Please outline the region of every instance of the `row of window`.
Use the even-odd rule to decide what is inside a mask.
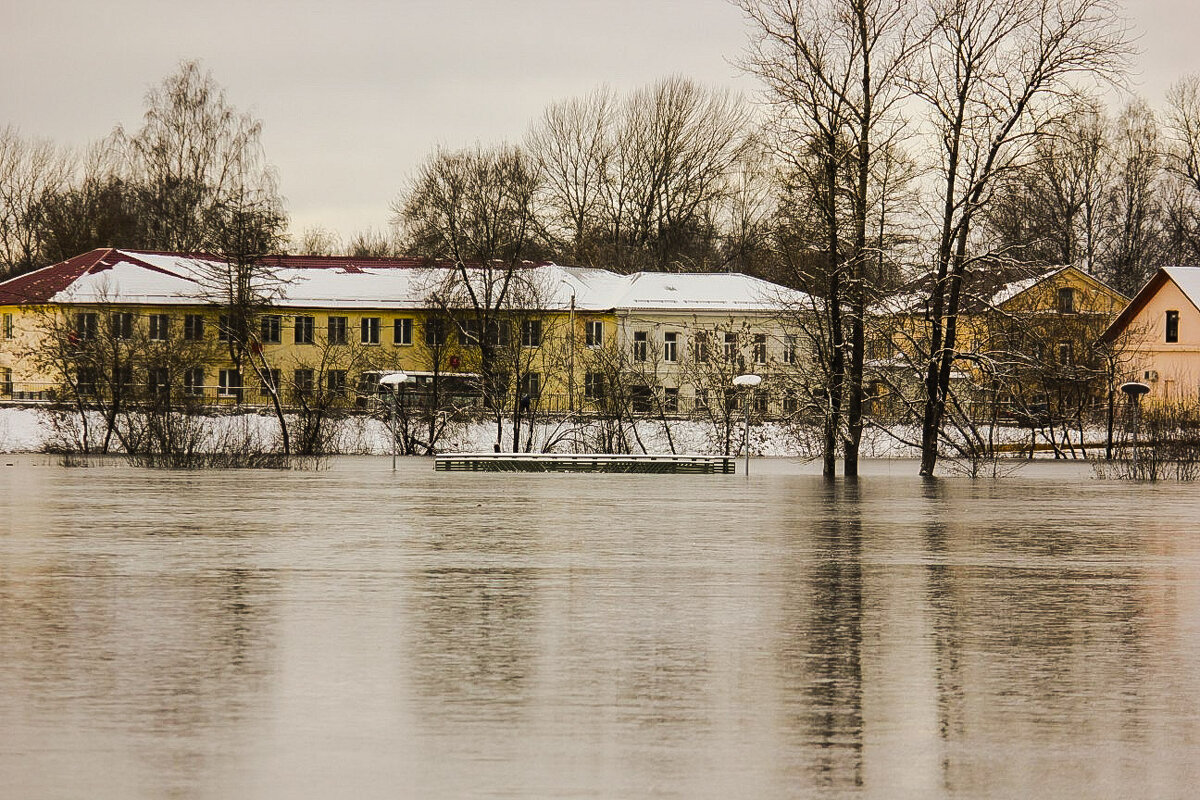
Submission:
[[[507,346],[512,342],[509,324],[498,322],[490,324],[486,333],[481,333],[478,320],[467,320],[458,330],[459,344],[466,345],[482,341],[497,346]],[[279,315],[261,315],[258,320],[258,339],[264,344],[280,344],[283,340],[283,317]],[[316,318],[308,315],[293,316],[293,343],[298,344],[315,344]],[[349,318],[345,316],[329,316],[326,320],[326,339],[329,344],[343,345],[348,343]],[[380,345],[383,326],[382,317],[364,317],[359,320],[359,341],[363,344]],[[75,334],[79,340],[96,339],[99,329],[99,313],[83,312],[75,316]],[[110,329],[115,339],[128,339],[133,337],[134,315],[131,311],[111,314]],[[527,347],[541,347],[543,339],[543,322],[532,318],[521,322],[521,345]],[[392,344],[410,346],[413,342],[414,319],[396,317],[392,322]],[[445,344],[450,324],[447,320],[434,318],[424,324],[425,343],[431,345]],[[201,340],[205,335],[206,317],[200,314],[184,314],[183,319],[183,340]],[[148,314],[150,340],[166,340],[170,337],[171,319],[166,313]],[[604,340],[604,322],[590,319],[585,324],[585,346],[602,347]],[[667,331],[664,335],[664,361],[678,361],[679,333]],[[707,361],[709,347],[708,331],[697,331],[693,337],[696,357]],[[756,363],[765,363],[767,343],[766,334],[756,334],[753,341],[753,352]],[[635,357],[643,362],[647,356],[647,331],[637,331],[634,335]],[[217,324],[218,341],[228,341],[232,332],[232,326],[228,315],[220,315]],[[733,357],[737,349],[737,333],[724,333],[724,345],[726,357]],[[794,361],[795,337],[789,336],[785,338],[784,362]]]
[[[500,347],[510,346],[511,330],[507,323],[494,322],[482,333],[477,320],[468,320],[458,327],[458,343],[464,346],[481,342]],[[265,344],[281,344],[283,340],[283,316],[269,314],[258,317],[258,340]],[[315,344],[316,317],[308,315],[297,315],[292,318],[292,340],[295,345]],[[345,316],[328,316],[325,327],[326,341],[332,345],[346,345],[349,341],[349,318]],[[358,340],[365,345],[381,344],[384,320],[380,317],[364,317],[359,320]],[[74,336],[78,340],[96,339],[99,329],[99,313],[83,312],[75,316]],[[448,320],[433,318],[424,323],[424,339],[427,346],[445,345],[450,325]],[[393,318],[391,326],[391,343],[402,347],[413,344],[414,320],[410,318]],[[198,341],[204,338],[207,318],[200,314],[184,314],[182,335],[185,341]],[[111,315],[110,330],[115,339],[133,338],[134,313],[118,312]],[[170,338],[171,318],[168,314],[155,313],[148,315],[150,341],[164,341]],[[532,319],[521,321],[521,346],[540,347],[543,341],[542,320]],[[692,335],[693,358],[698,361],[708,361],[713,344],[710,337],[716,333],[698,329]],[[668,331],[663,334],[661,355],[665,363],[679,362],[681,337],[679,332]],[[604,341],[604,323],[598,319],[585,322],[585,345],[593,348],[602,346]],[[633,333],[633,356],[635,361],[649,361],[649,331],[640,330]],[[753,335],[750,351],[754,364],[767,364],[768,337],[762,333]],[[725,360],[733,360],[739,355],[739,334],[725,331],[720,342]],[[796,336],[783,336],[783,346],[780,356],[782,363],[793,364],[796,357]],[[218,341],[229,341],[232,335],[232,326],[228,315],[220,315],[217,324]]]
[[[485,336],[481,335],[477,321],[469,320],[459,329],[458,338],[461,345],[484,341],[496,346],[508,346],[511,341],[509,326],[505,323],[492,323]],[[283,340],[283,317],[279,315],[263,315],[258,318],[257,332],[259,341],[265,344],[281,344]],[[100,315],[94,311],[75,314],[73,334],[77,341],[94,340],[99,334]],[[316,317],[308,315],[293,316],[292,341],[296,344],[315,344]],[[346,345],[349,340],[349,318],[345,316],[328,316],[325,325],[326,341],[332,345]],[[380,317],[364,317],[359,320],[359,340],[362,344],[377,345],[381,343],[384,320]],[[117,311],[110,316],[110,334],[117,339],[132,339],[134,330],[134,313]],[[446,344],[451,325],[448,321],[434,318],[424,324],[425,344],[433,346]],[[394,318],[391,322],[391,338],[394,345],[413,345],[414,318]],[[184,314],[182,339],[197,342],[205,337],[206,317],[200,314]],[[171,319],[168,314],[155,313],[148,315],[149,340],[164,341],[170,338]],[[541,347],[543,328],[542,321],[534,319],[521,322],[521,345],[528,347]],[[589,321],[586,330],[588,346],[599,346],[603,337],[603,322]],[[234,331],[228,315],[220,315],[217,324],[218,341],[228,341]],[[11,314],[5,314],[6,336],[11,336]]]
[[[673,364],[679,360],[680,333],[674,332],[664,332],[662,344],[662,361]],[[709,332],[701,330],[693,333],[693,357],[695,361],[704,362],[709,360],[711,348]],[[751,341],[751,357],[755,364],[766,364],[768,357],[768,339],[766,334],[754,334]],[[633,357],[635,361],[644,362],[648,360],[649,352],[649,335],[647,331],[634,331],[633,346]],[[726,361],[734,361],[739,354],[739,338],[736,332],[724,332],[722,344],[722,355]],[[783,363],[790,364],[795,363],[796,353],[796,336],[784,335],[783,346],[780,356]]]

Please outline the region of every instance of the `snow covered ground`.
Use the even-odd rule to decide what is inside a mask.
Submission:
[[[37,452],[45,450],[54,438],[54,431],[45,409],[29,407],[1,407],[0,412],[0,452]],[[386,423],[367,416],[350,416],[337,422],[336,441],[340,452],[356,454],[382,454],[391,453]],[[812,455],[812,444],[800,440],[784,426],[768,423],[751,427],[751,451],[756,456],[807,457]],[[671,438],[677,453],[719,454],[722,443],[714,442],[711,429],[699,423],[680,420],[671,423]],[[495,423],[480,422],[463,426],[443,441],[441,449],[447,452],[491,452],[495,439]],[[913,457],[912,450],[896,443],[894,438],[881,431],[867,431],[861,451],[864,457]],[[672,452],[661,424],[655,421],[639,422],[638,436],[648,453]],[[268,439],[274,435],[276,423],[273,417],[250,413],[222,418],[238,424],[262,427],[262,435]],[[561,427],[554,425],[541,425],[534,435],[534,443],[540,443],[562,434]],[[734,449],[740,448],[741,426],[734,433]],[[95,428],[100,431],[103,423],[97,418]],[[634,441],[633,449],[640,449]],[[505,449],[511,449],[506,440]]]

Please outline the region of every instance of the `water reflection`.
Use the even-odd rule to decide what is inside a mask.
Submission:
[[[859,486],[858,481],[827,483],[820,489],[820,516],[810,528],[798,532],[797,540],[804,546],[791,562],[782,601],[786,636],[780,652],[789,715],[798,746],[811,760],[805,767],[804,783],[822,791],[862,786],[863,746],[863,552]]]
[[[1198,508],[1188,487],[1143,488],[1064,478],[1060,467],[1002,481],[918,481],[904,471],[829,483],[801,470],[766,464],[748,480],[681,476],[495,476],[434,474],[422,460],[407,461],[395,476],[376,459],[349,459],[320,474],[155,474],[120,467],[67,471],[46,464],[0,475],[0,783],[16,797],[657,797],[688,798],[1185,797],[1200,780],[1200,540],[1191,534]]]

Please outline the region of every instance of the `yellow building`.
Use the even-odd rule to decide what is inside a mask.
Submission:
[[[723,373],[796,364],[798,345],[779,325],[779,302],[797,303],[800,294],[741,274],[622,275],[599,269],[527,264],[516,270],[462,269],[417,260],[279,256],[259,262],[248,284],[254,303],[238,305],[228,300],[237,283],[228,263],[208,256],[103,249],[0,283],[0,399],[62,401],[100,396],[144,399],[169,394],[205,405],[269,404],[277,397],[284,406],[324,401],[361,404],[377,391],[381,372],[403,371],[409,376],[406,397],[455,408],[496,404],[527,412],[605,411],[614,401],[679,414],[709,400],[700,365],[712,361]],[[485,373],[493,376],[491,387],[481,385]]]
[[[1104,396],[1107,383],[1107,354],[1098,344],[1103,331],[1128,300],[1122,294],[1074,266],[1045,269],[1002,267],[976,270],[964,285],[957,325],[954,383],[959,387],[959,401],[1001,408],[1002,412],[1023,419],[1068,407],[1079,410]],[[927,296],[926,278],[876,307],[874,335],[868,347],[872,372],[880,385],[894,391],[911,391],[928,363],[929,322],[925,305]]]

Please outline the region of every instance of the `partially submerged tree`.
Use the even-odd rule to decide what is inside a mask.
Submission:
[[[739,4],[752,23],[752,45],[746,67],[765,82],[778,143],[798,187],[815,202],[824,265],[822,286],[805,287],[823,297],[829,369],[825,393],[824,475],[832,477],[840,438],[844,450],[846,475],[857,475],[863,417],[866,307],[880,281],[872,233],[875,219],[880,219],[879,237],[887,224],[885,198],[896,191],[881,190],[901,127],[897,107],[904,94],[900,81],[913,55],[911,4],[896,0],[743,0]]]
[[[963,279],[977,259],[970,246],[974,224],[991,199],[1001,176],[1018,163],[1074,91],[1074,79],[1113,77],[1128,50],[1125,32],[1108,0],[934,0],[923,22],[924,58],[909,80],[913,93],[924,101],[937,148],[938,212],[930,216],[938,232],[932,243],[933,283],[928,305],[929,359],[925,369],[920,472],[927,477],[934,473],[957,347],[957,331]]]

